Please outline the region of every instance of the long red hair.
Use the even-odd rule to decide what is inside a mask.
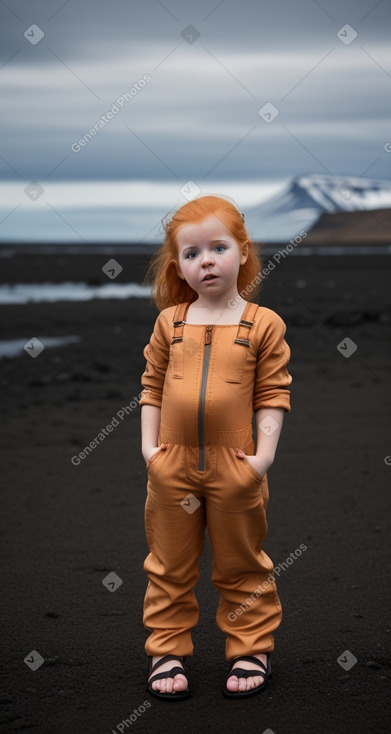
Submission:
[[[254,244],[249,238],[244,221],[244,217],[236,207],[225,198],[211,195],[193,199],[181,207],[167,223],[162,222],[166,234],[163,244],[153,255],[146,275],[143,284],[151,286],[151,301],[155,303],[159,311],[182,302],[193,302],[198,298],[198,294],[177,274],[176,263],[179,268],[176,236],[180,227],[185,224],[198,223],[210,214],[215,214],[220,218],[236,241],[241,251],[247,242],[248,248],[248,257],[245,263],[240,266],[238,274],[237,287],[239,294],[248,301],[255,301],[259,294],[261,283],[260,272],[262,268],[262,263],[260,253],[256,251]]]

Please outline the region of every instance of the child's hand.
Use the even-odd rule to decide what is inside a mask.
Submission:
[[[166,444],[162,443],[157,447],[154,447],[147,452],[147,454],[143,454],[146,464],[148,464],[150,460],[155,453],[160,450],[164,450],[167,448]]]
[[[235,452],[239,460],[247,459],[247,460],[256,471],[263,477],[266,473],[270,466],[271,466],[272,462],[262,457],[255,455],[246,455],[242,449],[235,449]]]

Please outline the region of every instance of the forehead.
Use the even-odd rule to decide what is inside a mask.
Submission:
[[[223,221],[216,215],[212,214],[209,215],[199,222],[182,225],[177,234],[177,242],[180,247],[190,242],[195,243],[202,242],[209,239],[216,238],[233,238]]]

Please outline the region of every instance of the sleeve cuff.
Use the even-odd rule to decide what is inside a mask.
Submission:
[[[277,396],[265,399],[265,400],[258,399],[253,402],[253,407],[254,413],[260,409],[269,407],[272,408],[283,408],[287,412],[291,412],[291,402],[290,395],[289,391],[286,395],[282,394],[281,393]]]
[[[161,402],[162,404],[161,398],[153,394],[153,390],[145,389],[141,391],[139,403],[140,406],[145,405],[152,405],[161,408]]]

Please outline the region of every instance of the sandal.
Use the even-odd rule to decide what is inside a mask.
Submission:
[[[175,677],[176,674],[180,673],[188,680],[186,673],[183,668],[179,667],[178,665],[167,671],[164,671],[153,676],[149,677],[159,666],[171,659],[178,660],[183,663],[186,658],[182,656],[170,654],[163,657],[156,663],[152,667],[153,656],[150,656],[149,666],[147,691],[158,698],[169,700],[182,700],[189,697],[191,694],[189,687],[185,690],[175,691],[175,690],[170,693],[162,693],[152,688],[150,684],[155,680],[163,678]]]
[[[229,691],[225,685],[223,692],[226,697],[233,698],[237,698],[246,697],[257,694],[267,686],[268,678],[272,678],[270,656],[270,652],[266,653],[267,658],[267,667],[265,667],[264,663],[254,656],[249,655],[239,656],[230,661],[231,667],[237,660],[244,660],[255,663],[263,668],[263,670],[249,670],[237,667],[231,670],[226,679],[226,682],[232,675],[236,675],[238,678],[242,677],[247,678],[253,676],[260,675],[264,677],[264,680],[262,684],[249,690],[233,692]]]

